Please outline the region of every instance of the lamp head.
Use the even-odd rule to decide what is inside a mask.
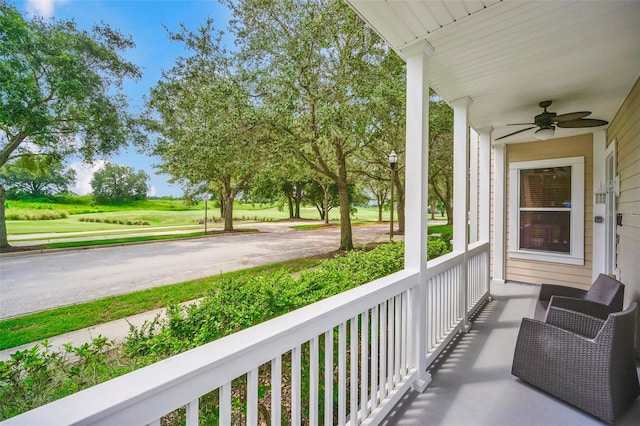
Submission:
[[[390,166],[392,169],[395,168],[395,167],[397,163],[398,157],[394,150],[392,150],[388,158]]]

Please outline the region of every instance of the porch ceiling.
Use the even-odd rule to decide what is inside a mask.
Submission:
[[[506,126],[507,123],[531,122],[542,110],[537,104],[544,100],[553,100],[553,105],[548,109],[559,114],[576,111],[592,111],[590,118],[600,118],[610,122],[640,75],[640,0],[594,2],[574,1],[448,0],[413,1],[393,0],[346,0],[362,18],[384,38],[399,54],[417,43],[428,42],[434,51],[430,61],[429,77],[431,87],[448,102],[466,96],[471,97],[470,117],[472,126],[477,129],[493,126],[495,138],[526,127]],[[561,137],[584,133],[592,129],[559,129],[554,136]],[[510,138],[508,142],[534,140],[533,130]]]

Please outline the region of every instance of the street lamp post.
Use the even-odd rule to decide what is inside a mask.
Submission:
[[[393,214],[394,206],[393,195],[394,181],[395,173],[395,169],[397,162],[398,156],[393,149],[388,158],[391,172],[391,188],[390,211],[390,240],[393,240]]]
[[[207,224],[208,220],[207,215],[207,203],[210,198],[210,194],[207,193],[202,196],[202,197],[205,203],[205,207],[204,224],[204,232],[206,236],[207,230]]]

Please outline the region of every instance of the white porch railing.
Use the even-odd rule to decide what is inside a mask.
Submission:
[[[488,242],[474,245],[467,254],[451,254],[428,263],[427,292],[426,303],[411,303],[420,283],[416,272],[404,270],[123,376],[5,421],[3,425],[78,424],[107,425],[159,425],[163,417],[179,409],[185,413],[187,425],[198,425],[205,412],[210,413],[203,423],[255,425],[261,423],[282,424],[378,424],[418,378],[414,349],[418,339],[426,338],[429,359],[459,331],[470,308],[474,309],[489,295]],[[414,306],[427,310],[427,323],[421,327],[412,318],[419,318]],[[461,271],[467,269],[469,276],[462,280]]]
[[[458,331],[463,331],[467,328],[466,320],[486,299],[489,295],[489,244],[485,242],[472,243],[466,254],[453,252],[428,262],[426,299],[427,312],[424,330],[426,334],[427,361],[428,365],[433,362]]]

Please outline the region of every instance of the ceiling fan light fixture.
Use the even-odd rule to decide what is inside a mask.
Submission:
[[[546,127],[542,127],[538,130],[535,133],[536,138],[540,140],[547,140],[553,137],[555,133],[555,126],[550,126]]]

